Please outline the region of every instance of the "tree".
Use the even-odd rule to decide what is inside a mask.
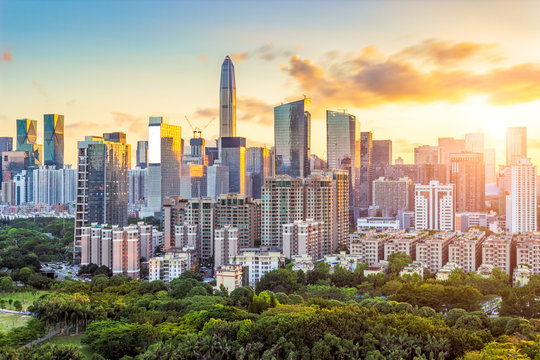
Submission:
[[[410,263],[412,262],[412,260],[411,256],[405,253],[401,252],[395,252],[397,253],[390,254],[388,257],[387,261],[389,262],[388,269],[388,273],[395,275],[398,275],[401,270]]]
[[[298,278],[297,273],[293,271],[288,269],[277,269],[269,272],[264,275],[257,284],[256,289],[257,293],[260,293],[261,291],[268,290],[275,292],[283,292],[287,294],[294,292],[298,287]]]
[[[11,277],[6,276],[0,278],[0,289],[4,295],[5,292],[11,292],[13,288],[13,282],[11,278]]]
[[[237,288],[231,292],[230,297],[233,302],[233,305],[242,308],[247,309],[253,298],[254,294],[253,288],[246,286],[242,287]]]
[[[22,304],[20,300],[16,300],[13,302],[13,306],[16,311],[21,311],[23,307],[22,308]]]

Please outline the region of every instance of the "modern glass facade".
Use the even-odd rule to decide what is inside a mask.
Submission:
[[[151,117],[149,121],[148,134],[148,206],[154,209],[157,214],[161,213],[162,203],[163,198],[180,194],[181,184],[182,147],[181,130],[180,126],[169,124],[167,119],[162,117]]]
[[[37,120],[23,119],[16,119],[17,129],[17,150],[27,150],[21,149],[22,144],[36,143],[37,139]]]
[[[274,108],[274,126],[275,148],[275,175],[288,175],[292,177],[305,177],[309,175],[310,171],[310,128],[311,116],[309,112],[309,108],[311,101],[310,97],[301,100],[278,106]]]
[[[221,165],[229,167],[229,192],[234,193],[245,194],[245,185],[246,169],[245,165],[246,159],[246,139],[242,137],[223,137],[220,139],[221,145]]]
[[[220,93],[220,137],[236,137],[236,92],[235,73],[234,66],[229,56],[227,56],[223,62],[221,70]]]
[[[54,166],[58,169],[62,169],[64,165],[64,116],[56,114],[44,114],[44,165]]]
[[[136,161],[136,166],[141,167],[139,168],[143,169],[147,168],[148,162],[148,141],[147,141],[142,140],[137,142]]]
[[[264,184],[264,179],[269,176],[271,176],[270,165],[270,152],[268,148],[264,147],[251,147],[246,150],[246,173],[250,175],[249,178],[250,184],[245,188],[249,188],[251,190],[246,194],[256,199],[261,199],[261,189]]]
[[[361,138],[360,133],[360,124],[354,115],[348,114],[344,112],[339,112],[327,110],[326,114],[327,134],[327,168],[336,170],[341,169],[349,171],[349,203],[351,208],[358,204],[359,198],[360,166],[361,157],[360,156],[360,142]]]
[[[367,211],[372,201],[372,182],[373,178],[372,173],[372,153],[373,147],[372,132],[361,132],[360,164],[359,198],[359,216],[367,216]]]

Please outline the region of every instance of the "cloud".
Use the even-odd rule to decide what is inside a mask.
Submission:
[[[250,122],[265,125],[273,125],[273,105],[256,98],[241,96],[237,98],[237,122]],[[215,119],[219,121],[219,107],[210,107],[208,108],[198,108],[189,118],[193,117],[195,119],[205,118],[208,119]]]
[[[414,142],[404,138],[397,138],[399,139],[394,139],[392,140],[392,144],[397,146],[399,148],[412,149],[419,146],[423,145],[422,143],[418,142]]]
[[[532,138],[528,138],[527,140],[527,144],[529,148],[540,148],[540,139]]]
[[[192,116],[195,118],[215,118],[219,116],[219,108],[215,107],[216,108],[198,108]]]
[[[457,65],[481,52],[482,46],[462,45],[466,43],[451,44],[440,42],[435,43],[431,42],[421,44],[417,47],[409,47],[393,55],[385,56],[372,46],[363,49],[353,57],[337,58],[333,71],[308,59],[303,59],[295,55],[291,56],[288,63],[280,66],[298,85],[299,90],[314,98],[314,104],[323,102],[339,107],[369,108],[392,103],[415,103],[422,104],[443,101],[457,104],[472,95],[486,95],[491,104],[506,105],[531,101],[540,99],[540,63],[520,64],[508,67],[494,68],[492,63],[488,66],[484,66],[484,73],[441,65],[450,62]],[[418,63],[427,61],[434,62],[434,67],[426,68]],[[448,44],[444,48],[441,44]],[[491,48],[492,44],[485,47]]]
[[[284,58],[292,56],[295,52],[284,48],[276,47],[271,41],[265,44],[252,50],[248,50],[238,53],[232,53],[230,56],[233,62],[239,62],[244,61],[251,58],[257,58],[266,61],[273,61],[279,58]],[[302,45],[295,46],[295,50],[301,49]]]
[[[233,62],[238,63],[247,60],[250,56],[248,52],[246,51],[239,53],[231,53],[230,56],[233,61]]]
[[[13,56],[9,48],[8,48],[6,49],[5,49],[2,55],[2,60],[5,62],[11,62],[13,57]]]
[[[126,113],[120,112],[110,112],[113,116],[113,122],[114,128],[119,129],[119,131],[125,132],[128,134],[136,134],[141,137],[145,137],[147,133],[147,129],[148,121],[146,117],[138,116]]]
[[[67,100],[66,105],[70,106],[75,104],[77,100],[75,99],[73,99],[68,101]]]
[[[203,62],[207,62],[208,60],[208,55],[206,54],[201,54],[197,56],[199,60]]]
[[[42,85],[34,80],[32,80],[32,86],[43,96],[48,99],[49,98],[49,94],[43,89]]]

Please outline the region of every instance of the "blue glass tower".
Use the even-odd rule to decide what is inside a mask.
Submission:
[[[64,116],[56,114],[44,114],[44,165],[54,166],[58,169],[62,169],[64,165]]]
[[[220,87],[220,137],[236,137],[236,92],[235,73],[234,66],[229,56],[227,56],[222,65]]]

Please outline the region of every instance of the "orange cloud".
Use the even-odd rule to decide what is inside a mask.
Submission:
[[[198,59],[202,61],[203,62],[207,62],[208,60],[208,55],[206,54],[200,54],[199,56],[198,54]]]
[[[5,49],[2,56],[2,60],[5,62],[11,62],[13,57],[13,56],[10,50],[9,49]]]
[[[43,89],[42,85],[34,80],[32,80],[32,85],[40,94],[46,98],[49,98],[49,94]]]
[[[439,101],[457,103],[472,95],[487,95],[490,102],[499,105],[506,105],[531,101],[540,99],[540,63],[519,64],[511,67],[499,68],[487,67],[487,71],[480,73],[454,67],[449,68],[443,65],[450,62],[455,65],[472,58],[485,49],[492,48],[492,45],[465,43],[452,44],[430,40],[419,45],[408,48],[390,56],[384,56],[373,46],[365,48],[354,58],[334,58],[335,62],[330,67],[318,65],[308,59],[303,59],[298,56],[291,56],[287,65],[282,65],[282,70],[289,74],[297,83],[299,89],[314,98],[314,103],[326,103],[336,107],[354,107],[367,108],[392,103],[429,103]],[[432,62],[435,66],[427,68],[419,63],[427,61]]]
[[[249,55],[247,51],[243,51],[245,52],[237,53],[231,53],[231,55],[230,56],[233,61],[233,62],[238,63],[248,59]]]
[[[237,98],[237,120],[240,122],[250,122],[265,125],[273,125],[273,105],[265,102],[262,100],[255,98],[241,96]],[[215,107],[197,109],[193,115],[193,118],[219,118],[219,108]]]

